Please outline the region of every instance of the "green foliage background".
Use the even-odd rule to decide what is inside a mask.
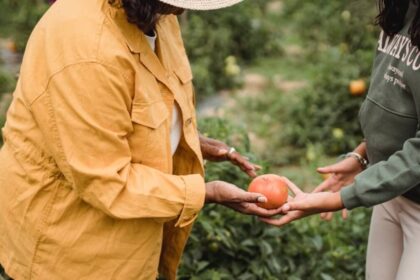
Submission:
[[[226,208],[214,205],[206,206],[195,225],[184,256],[179,275],[181,279],[194,279],[198,280],[215,279],[274,279],[322,279],[327,280],[336,279],[345,280],[364,279],[364,265],[370,210],[361,210],[353,211],[346,222],[337,217],[331,222],[324,222],[317,216],[305,219],[282,228],[277,228],[265,225],[255,217],[244,216]],[[252,158],[249,148],[249,141],[245,130],[222,119],[205,119],[200,121],[200,127],[202,131],[206,131],[208,136],[224,140]],[[248,177],[228,164],[207,164],[207,180],[225,180],[246,188],[250,181]],[[271,172],[266,165],[264,172]]]
[[[302,159],[312,162],[319,156],[335,156],[352,150],[363,138],[358,120],[358,113],[365,96],[351,96],[348,86],[352,80],[363,80],[368,88],[379,28],[375,24],[376,7],[374,1],[355,0],[349,1],[332,0],[327,3],[322,0],[309,1],[304,3],[292,0],[282,0],[283,8],[280,14],[270,17],[270,21],[275,21],[281,30],[282,38],[280,45],[286,50],[291,47],[297,48],[297,51],[274,57],[270,57],[259,60],[253,70],[271,78],[270,83],[263,95],[242,100],[240,111],[247,110],[244,116],[249,124],[249,128],[258,134],[259,138],[268,139],[270,148],[261,155],[272,164],[280,166],[302,163]],[[283,78],[304,82],[304,86],[292,92],[287,92],[277,86],[274,77],[279,74]]]
[[[32,29],[48,7],[47,0],[0,0],[0,26],[1,24],[0,33],[4,36],[10,36],[15,40],[18,50],[23,51]]]
[[[364,97],[354,97],[349,94],[349,84],[351,80],[364,79],[368,85],[376,44],[378,29],[373,25],[376,10],[374,4],[370,1],[359,0],[349,1],[329,1],[327,6],[323,0],[312,1],[300,6],[296,1],[287,0],[285,15],[289,15],[289,20],[294,22],[293,30],[305,44],[306,51],[304,59],[310,63],[317,66],[317,73],[313,78],[309,87],[302,92],[300,97],[286,114],[289,120],[285,136],[287,142],[303,147],[310,143],[318,143],[322,142],[326,153],[331,154],[342,153],[354,148],[360,141],[362,137],[357,118],[359,108]],[[343,131],[343,137],[333,137],[333,130],[338,128]]]
[[[227,72],[227,58],[231,56],[236,58],[239,65],[250,64],[263,56],[270,55],[281,52],[277,41],[278,31],[274,22],[268,20],[266,6],[269,0],[260,0],[258,1],[248,1],[243,4],[222,10],[207,12],[188,12],[181,22],[183,23],[183,33],[187,50],[193,69],[197,96],[201,100],[211,95],[216,94],[218,90],[239,87],[241,83],[240,75],[230,75]]]

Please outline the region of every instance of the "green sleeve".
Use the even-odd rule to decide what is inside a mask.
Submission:
[[[382,161],[370,167],[356,177],[354,183],[342,189],[340,194],[345,207],[351,209],[362,206],[369,207],[385,202],[403,194],[418,185],[420,181],[420,132],[417,132],[416,137],[410,139],[405,142],[402,150],[395,153],[386,161]]]

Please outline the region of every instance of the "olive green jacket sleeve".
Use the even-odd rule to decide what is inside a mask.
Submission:
[[[416,137],[410,139],[405,142],[402,150],[397,152],[391,156],[388,160],[379,162],[367,169],[357,176],[353,184],[342,189],[341,193],[341,197],[346,208],[351,209],[362,206],[369,207],[385,202],[403,194],[419,184],[420,180],[420,132],[417,132]]]

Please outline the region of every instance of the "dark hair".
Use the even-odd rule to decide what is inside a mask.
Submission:
[[[122,0],[121,2],[127,16],[128,21],[136,25],[145,33],[149,33],[153,30],[161,15],[172,14],[179,14],[184,10],[164,3],[157,0]],[[115,0],[110,0],[111,2],[115,2]]]
[[[410,1],[414,1],[418,4],[420,0],[379,0],[379,14],[377,17],[376,22],[384,31],[387,35],[392,36],[396,35],[404,26],[405,18],[410,5]],[[420,9],[418,9],[410,27],[409,32],[411,38],[412,44],[420,48]]]

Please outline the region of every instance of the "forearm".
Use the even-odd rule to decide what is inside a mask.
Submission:
[[[366,159],[367,159],[367,153],[366,142],[364,141],[360,143],[354,150],[354,152],[355,152],[359,154]]]
[[[109,175],[105,177],[100,175],[87,177],[80,174],[75,177],[75,188],[83,200],[114,218],[123,219],[152,218],[163,221],[178,218],[178,226],[184,226],[192,222],[203,206],[205,195],[205,188],[204,179],[199,175],[176,176],[163,173],[155,169],[145,166],[137,164],[130,164],[124,168],[117,174],[113,176]]]
[[[366,170],[356,177],[355,181],[352,185],[348,186],[341,191],[341,196],[345,206],[349,209],[362,206],[368,207],[382,203],[403,194],[412,188],[418,185],[420,178],[420,137],[419,132],[416,138],[408,139],[404,145],[402,150],[391,156],[388,160],[377,163]]]

